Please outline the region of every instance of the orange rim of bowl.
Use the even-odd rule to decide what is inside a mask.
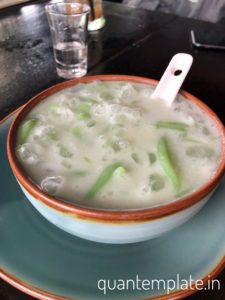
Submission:
[[[106,210],[94,209],[64,202],[45,194],[28,180],[25,173],[20,165],[15,153],[15,139],[17,130],[20,123],[28,112],[38,103],[45,99],[45,98],[62,90],[80,83],[89,83],[93,81],[127,81],[155,85],[157,84],[157,80],[150,79],[143,77],[124,75],[95,75],[66,81],[53,86],[43,91],[32,98],[24,105],[15,118],[10,127],[7,142],[7,151],[9,162],[15,176],[19,182],[35,199],[56,210],[65,213],[75,215],[81,218],[89,218],[97,220],[112,221],[142,221],[161,218],[178,212],[187,208],[195,204],[212,191],[219,182],[224,172],[225,166],[225,130],[223,124],[214,112],[209,107],[196,97],[185,91],[181,91],[180,94],[195,104],[207,114],[219,130],[221,138],[221,148],[222,146],[221,156],[216,170],[212,177],[204,184],[195,191],[184,197],[164,205],[155,207],[137,210],[123,210],[119,211],[115,210]]]

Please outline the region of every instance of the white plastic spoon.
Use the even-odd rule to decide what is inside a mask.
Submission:
[[[151,99],[162,99],[166,101],[167,101],[168,105],[171,106],[176,96],[191,66],[193,61],[193,57],[189,54],[183,53],[179,53],[175,55],[174,55],[160,80],[151,97]]]

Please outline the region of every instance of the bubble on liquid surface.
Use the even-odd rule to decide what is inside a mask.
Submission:
[[[113,139],[112,145],[114,150],[118,151],[128,149],[130,146],[130,142],[126,140],[118,138],[119,137],[114,136]]]
[[[49,107],[50,115],[54,120],[56,117],[59,118],[61,120],[66,121],[64,122],[73,120],[75,115],[72,109],[71,105],[68,104],[63,101],[63,99],[60,103],[58,98],[58,102],[52,102]]]
[[[53,177],[48,177],[44,178],[41,182],[41,187],[42,191],[50,195],[56,195],[59,190],[61,187],[63,183],[64,179],[62,176],[51,176]]]
[[[144,88],[140,90],[139,89],[139,93],[142,98],[146,101],[150,101],[149,100],[152,94],[152,89],[148,88],[148,89],[146,88]]]
[[[52,140],[57,140],[58,138],[58,134],[54,127],[52,126],[41,125],[36,128],[34,134],[34,139],[41,142],[48,142],[50,138]]]
[[[18,147],[17,152],[19,156],[19,157],[24,163],[29,164],[36,164],[39,162],[39,158],[42,152],[42,149],[40,145],[30,143],[26,143]]]
[[[141,114],[139,110],[138,109],[134,109],[127,107],[123,107],[121,113],[129,119],[132,120],[139,120],[141,116]]]
[[[98,116],[99,115],[104,115],[108,113],[108,109],[107,104],[103,103],[99,104],[98,104],[93,107],[93,110],[94,114]]]
[[[125,85],[121,87],[120,92],[120,101],[123,103],[130,103],[131,100],[137,97],[137,92],[136,90],[131,83],[126,83]]]
[[[121,105],[117,104],[111,104],[110,107],[111,112],[114,114],[115,113],[119,113],[121,109]]]

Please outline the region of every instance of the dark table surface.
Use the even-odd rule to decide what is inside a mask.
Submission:
[[[211,107],[225,124],[225,52],[208,51],[193,49],[190,40],[190,30],[193,29],[197,32],[214,32],[215,36],[225,32],[224,24],[216,24],[159,13],[126,7],[120,4],[105,2],[105,8],[106,26],[101,30],[89,35],[89,62],[88,75],[97,74],[123,74],[136,75],[159,79],[172,56],[176,53],[183,52],[192,54],[194,58],[194,63],[183,86],[183,88],[201,99]],[[29,100],[33,96],[44,89],[62,80],[57,77],[54,62],[50,34],[44,9],[45,1],[35,1],[29,4],[7,8],[0,11],[0,120]],[[218,277],[221,283],[221,290],[203,291],[187,298],[191,300],[206,300],[211,299],[220,300],[225,299],[225,272],[223,271]],[[0,300],[28,300],[33,298],[18,291],[0,280]]]

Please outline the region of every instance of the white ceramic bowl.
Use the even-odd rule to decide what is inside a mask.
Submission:
[[[82,82],[87,83],[96,80],[119,81],[129,81],[150,84],[157,84],[155,80],[133,76],[121,75],[97,75],[64,82],[47,89],[30,100],[19,112],[11,126],[8,137],[7,146],[8,157],[11,167],[17,180],[28,199],[32,204],[44,217],[57,226],[66,231],[74,235],[87,239],[99,242],[110,243],[129,243],[147,240],[160,235],[184,223],[199,211],[207,201],[217,186],[224,172],[225,164],[225,131],[223,125],[213,111],[202,102],[193,96],[186,92],[180,92],[185,98],[201,108],[211,119],[217,127],[220,133],[222,146],[221,157],[217,168],[213,176],[205,184],[201,186],[195,191],[182,198],[164,205],[147,209],[118,211],[112,210],[100,210],[81,207],[77,205],[69,204],[45,194],[28,179],[17,158],[15,152],[15,139],[18,127],[28,112],[38,103],[47,97],[59,91]]]

